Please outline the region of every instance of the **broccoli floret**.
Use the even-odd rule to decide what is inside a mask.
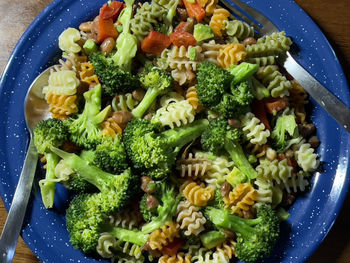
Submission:
[[[110,58],[106,58],[102,53],[92,53],[89,57],[91,62],[94,67],[94,73],[96,74],[103,85],[103,92],[110,96],[114,96],[117,94],[130,92],[136,89],[140,86],[139,80],[137,76],[130,73],[119,68],[117,64]]]
[[[291,138],[294,134],[297,128],[295,117],[292,113],[288,115],[282,115],[277,118],[276,124],[271,134],[271,138],[273,139],[275,145],[278,152],[281,153],[288,149],[292,144],[300,142],[300,138]]]
[[[170,91],[173,83],[173,79],[170,74],[158,68],[152,68],[151,70],[143,72],[140,77],[140,81],[143,87],[147,90],[145,95],[141,102],[137,106],[137,107],[132,110],[132,113],[135,118],[141,118],[143,115],[155,100],[157,96],[165,94]]]
[[[109,217],[111,214],[109,210],[105,208],[106,200],[113,203],[117,201],[121,194],[121,192],[114,192],[113,195],[103,192],[95,194],[82,194],[77,196],[76,198],[72,200],[66,212],[66,223],[70,236],[70,240],[74,247],[81,249],[85,253],[91,253],[96,251],[96,247],[101,233],[108,232],[118,239],[124,242],[129,242],[141,246],[145,244],[148,238],[148,235],[140,231],[134,230],[129,230],[117,227],[109,223]]]
[[[254,97],[252,93],[252,89],[249,81],[246,81],[238,83],[235,82],[235,76],[228,71],[217,66],[209,61],[205,61],[199,65],[197,76],[198,83],[196,85],[199,100],[205,107],[218,113],[226,118],[238,117],[243,114],[249,111],[249,107]],[[243,68],[239,65],[234,68],[238,68],[237,72],[239,73],[239,79],[245,80]],[[247,77],[250,74],[246,73]]]
[[[230,84],[233,78],[233,77],[227,70],[220,68],[214,64],[208,61],[204,61],[203,63],[199,64],[197,74],[197,82],[196,87],[199,99],[202,105],[210,109],[219,104],[223,96],[226,92],[226,90],[230,88]]]
[[[204,149],[213,153],[218,154],[224,150],[228,153],[235,164],[240,171],[250,180],[256,178],[257,174],[256,172],[247,159],[240,144],[241,138],[241,131],[238,129],[232,129],[228,124],[226,120],[221,119],[217,119],[212,121],[202,134],[201,142]]]
[[[128,156],[136,169],[140,170],[141,174],[145,176],[149,176],[154,179],[161,179],[165,177],[170,173],[171,169],[175,162],[177,154],[183,146],[199,137],[208,125],[208,120],[197,120],[192,123],[177,128],[164,131],[160,133],[157,129],[158,126],[149,122],[149,121],[137,119],[128,123],[123,135],[123,140]]]
[[[253,219],[246,219],[233,215],[231,215],[229,211],[224,209],[218,209],[210,207],[206,208],[205,215],[210,221],[218,227],[224,228],[233,231],[237,234],[237,243],[235,247],[235,252],[240,260],[248,263],[250,262],[254,262],[269,255],[274,247],[279,237],[279,218],[272,209],[264,205],[263,205],[258,208],[257,218]]]
[[[116,135],[113,137],[109,136],[104,138],[103,139],[100,145],[99,143],[94,151],[93,164],[105,171],[113,174],[117,174],[122,172],[128,167],[127,158],[123,143],[120,135]]]
[[[78,114],[77,118],[71,118],[67,119],[64,123],[68,127],[70,134],[70,138],[72,142],[81,147],[89,149],[95,148],[97,144],[101,143],[102,137],[100,124],[104,121],[109,112],[111,107],[107,106],[102,112],[101,110],[101,85],[96,85],[94,88],[84,93],[85,103],[84,109],[82,113]]]
[[[65,163],[85,180],[96,187],[102,193],[110,196],[104,201],[103,208],[104,212],[109,212],[111,213],[116,212],[123,208],[132,198],[136,194],[139,187],[139,176],[133,175],[130,168],[126,169],[122,174],[118,175],[105,172],[95,166],[87,164],[89,163],[74,153],[68,153],[57,148],[52,147],[51,150],[64,160]]]
[[[57,147],[61,146],[64,142],[68,140],[68,131],[67,127],[63,123],[63,122],[57,119],[48,119],[40,122],[35,126],[34,131],[34,143],[37,149],[39,154],[43,154],[46,159],[46,173],[45,178],[39,182],[43,203],[46,208],[51,208],[53,207],[55,187],[55,168],[58,163],[59,159],[57,155],[51,152],[50,147]]]
[[[157,189],[155,195],[159,201],[159,205],[156,209],[156,211],[150,211],[150,213],[143,213],[145,220],[150,222],[142,227],[141,231],[145,233],[150,233],[157,229],[161,227],[171,219],[175,215],[180,198],[180,195],[177,194],[174,187],[165,181],[157,183]],[[145,202],[142,208],[140,203],[141,212],[145,212],[147,209]],[[144,200],[144,197],[141,199]]]

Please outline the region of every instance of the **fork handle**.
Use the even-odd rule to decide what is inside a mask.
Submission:
[[[309,73],[288,54],[286,61],[284,62],[284,66],[288,72],[293,76],[296,81],[300,83],[302,87],[306,90],[313,99],[346,130],[350,133],[350,109],[344,104],[321,84]]]
[[[18,238],[22,227],[23,221],[25,214],[28,201],[30,196],[31,190],[36,168],[37,162],[37,151],[31,138],[26,156],[22,170],[19,180],[12,202],[0,240],[0,263],[8,263],[12,262],[17,243]]]

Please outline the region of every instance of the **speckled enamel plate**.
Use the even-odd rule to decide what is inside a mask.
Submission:
[[[7,209],[9,208],[22,166],[28,141],[28,135],[25,127],[23,103],[27,89],[37,75],[58,58],[59,53],[57,41],[59,35],[67,26],[75,27],[97,15],[99,8],[106,1],[98,0],[55,0],[35,19],[16,46],[1,80],[0,87],[0,103],[3,112],[0,116],[0,132],[2,136],[0,143],[0,193]],[[318,135],[322,143],[318,150],[324,169],[322,173],[316,172],[313,177],[311,190],[297,200],[290,210],[291,216],[283,226],[283,232],[279,243],[272,255],[266,262],[303,262],[313,253],[330,229],[336,218],[343,203],[349,184],[349,176],[345,176],[349,169],[349,161],[350,137],[323,109],[313,103],[312,118],[317,127]],[[245,1],[267,16],[282,30],[290,36],[300,49],[296,57],[305,68],[346,104],[350,105],[349,90],[338,59],[321,31],[294,1],[262,0]],[[41,201],[36,180],[25,221],[22,234],[24,240],[41,261],[50,263],[61,262],[95,262],[95,259],[85,257],[82,253],[71,246],[65,224],[64,213],[69,195],[63,187],[58,187],[55,203],[55,209],[51,211],[45,209]],[[39,170],[37,178],[43,176]]]

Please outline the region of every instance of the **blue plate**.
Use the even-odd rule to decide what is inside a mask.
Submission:
[[[23,103],[27,89],[36,76],[58,57],[58,36],[67,27],[78,27],[81,22],[92,19],[105,1],[99,0],[55,0],[34,20],[17,44],[2,77],[0,85],[0,104],[3,112],[0,116],[0,133],[3,138],[0,142],[0,193],[7,209],[9,208],[22,166],[28,142],[28,134],[25,127]],[[350,136],[321,108],[313,103],[312,119],[317,127],[317,134],[322,143],[318,150],[324,169],[322,173],[317,172],[313,177],[311,190],[299,198],[290,210],[291,216],[283,227],[282,237],[272,256],[265,262],[304,262],[315,250],[329,231],[337,216],[345,198],[349,183],[348,173],[350,154]],[[300,49],[296,57],[305,68],[346,104],[350,105],[349,89],[337,57],[323,34],[311,19],[294,1],[253,0],[245,2],[263,13],[290,36]],[[65,227],[64,212],[68,195],[64,187],[58,187],[54,211],[47,210],[43,207],[37,187],[37,182],[34,182],[33,192],[22,233],[23,238],[30,248],[42,262],[97,262],[84,256],[79,250],[75,250],[69,243],[68,233]]]

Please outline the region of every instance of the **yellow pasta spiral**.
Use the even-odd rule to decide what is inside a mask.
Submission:
[[[182,252],[181,252],[177,254],[172,256],[166,255],[162,255],[164,256],[160,257],[158,262],[161,263],[191,263],[191,255],[186,254],[186,255]]]
[[[214,191],[213,189],[208,187],[204,187],[204,184],[199,185],[196,183],[192,181],[188,180],[180,187],[180,191],[191,204],[198,206],[206,206],[208,201],[212,199],[214,196]]]
[[[209,25],[213,32],[215,36],[220,37],[222,37],[222,31],[225,30],[225,21],[228,21],[228,18],[230,15],[229,11],[219,6],[216,6],[215,11],[214,9],[213,14],[209,23]]]
[[[250,143],[248,143],[247,147],[251,152],[253,154],[258,158],[260,158],[266,155],[267,148],[269,147],[268,145],[264,144],[265,145],[261,145]]]
[[[228,69],[232,65],[236,65],[245,58],[247,53],[246,53],[244,45],[240,44],[227,44],[229,45],[225,45],[221,48],[220,49],[219,54],[217,60],[218,60],[221,67]]]
[[[149,244],[151,248],[151,249],[156,250],[154,249],[162,250],[163,246],[167,245],[169,242],[173,242],[173,241],[175,237],[179,237],[179,231],[180,227],[179,224],[172,221],[169,221],[163,226],[161,228],[154,231],[149,235]]]
[[[81,81],[82,81],[90,85],[93,84],[98,84],[100,83],[98,78],[94,73],[94,68],[91,62],[86,62],[81,64],[81,68],[79,74]]]
[[[228,240],[223,243],[217,246],[216,249],[218,251],[225,255],[228,259],[232,259],[235,255],[236,256],[235,252],[235,248],[236,242],[233,240]]]
[[[65,120],[67,116],[77,112],[78,108],[76,102],[77,96],[75,95],[70,95],[72,96],[66,95],[61,95],[50,92],[48,95],[46,100],[49,105],[49,110],[52,114],[52,118],[56,118],[58,119]]]
[[[242,210],[247,211],[249,210],[251,206],[253,206],[255,202],[258,198],[258,194],[256,190],[248,183],[243,183],[245,184],[239,184],[227,195],[223,198],[225,203],[225,207],[228,209],[232,210],[232,213],[242,216],[243,215]]]
[[[198,0],[198,2],[205,10],[207,16],[212,15],[218,3],[218,0]]]
[[[102,130],[102,135],[105,136],[113,136],[116,134],[122,134],[122,130],[120,126],[116,121],[116,119],[112,117],[110,117],[101,124],[103,129]]]
[[[185,96],[187,100],[192,106],[195,110],[197,112],[201,112],[199,111],[203,110],[203,106],[199,104],[199,101],[197,91],[195,87],[196,86],[190,86],[186,91],[186,92]]]

